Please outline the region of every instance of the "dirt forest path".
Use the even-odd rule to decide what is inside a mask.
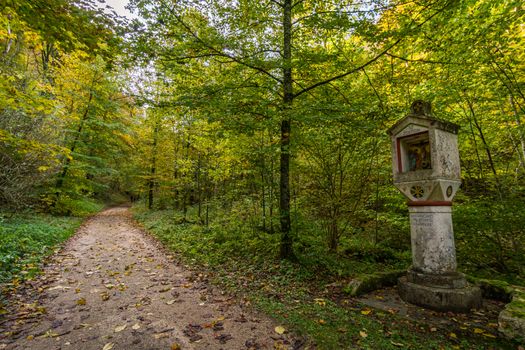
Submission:
[[[0,341],[0,349],[28,349],[35,350],[70,349],[75,350],[168,349],[251,349],[298,348],[298,342],[275,332],[276,325],[271,319],[243,308],[238,302],[208,284],[204,276],[184,269],[153,240],[134,224],[127,208],[111,208],[87,220],[77,233],[51,261],[41,278],[39,306],[46,309],[39,317],[26,319],[13,327],[11,336]]]

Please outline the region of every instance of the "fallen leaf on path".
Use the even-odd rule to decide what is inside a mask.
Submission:
[[[282,341],[275,341],[273,346],[274,350],[286,350],[289,348],[285,345],[284,345]]]
[[[133,325],[132,328],[133,330],[137,330],[140,329],[140,325],[137,323]]]
[[[156,339],[167,338],[171,335],[168,333],[157,333],[159,334],[154,334],[154,338]]]
[[[492,339],[496,338],[496,336],[490,333],[483,333],[483,337],[484,336],[488,338],[492,338]]]
[[[102,349],[103,350],[109,350],[113,349],[114,345],[114,343],[107,343],[107,345],[106,343]]]
[[[177,343],[175,343],[171,345],[171,350],[181,350],[181,346]]]
[[[217,332],[223,330],[224,330],[224,326],[222,322],[218,322],[212,325],[213,330]]]
[[[86,301],[85,298],[81,298],[77,300],[76,303],[78,305],[86,305]]]
[[[404,344],[395,342],[391,340],[392,341],[390,341],[392,345],[399,347],[404,347]]]
[[[53,330],[49,330],[42,336],[45,338],[49,338],[58,337],[59,335],[59,334],[52,331]]]
[[[322,325],[326,324],[326,321],[324,319],[320,319],[319,318],[318,323]]]
[[[64,286],[58,285],[59,286],[52,287],[47,290],[50,291],[51,291],[59,289],[71,289],[71,287]]]
[[[369,335],[364,331],[360,331],[359,334],[362,338],[365,338]]]
[[[117,326],[114,330],[115,334],[116,333],[120,332],[126,329],[127,328],[127,324],[125,324],[121,326]]]
[[[275,331],[276,333],[281,335],[285,333],[286,329],[285,328],[281,326],[277,326],[276,328],[275,326]]]
[[[222,334],[220,335],[215,337],[215,339],[220,340],[218,341],[222,344],[224,344],[229,340],[233,339],[233,337],[229,334]]]
[[[366,315],[370,314],[371,312],[371,310],[369,309],[365,309],[361,311],[361,314]]]
[[[166,302],[167,305],[171,305],[175,303],[177,301],[174,299],[172,300],[170,300]]]

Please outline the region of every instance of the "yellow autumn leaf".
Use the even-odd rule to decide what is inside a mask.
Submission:
[[[371,310],[369,309],[365,309],[361,311],[361,314],[365,315],[369,315],[371,312]]]
[[[45,338],[51,338],[58,337],[59,335],[59,334],[52,331],[53,330],[49,330],[42,336]]]
[[[276,333],[281,335],[285,333],[286,329],[282,326],[277,326],[276,328],[275,326],[275,331]]]
[[[127,327],[127,326],[125,323],[124,325],[118,326],[114,329],[114,332],[117,333],[122,331],[126,329]]]
[[[452,331],[449,335],[450,338],[456,339],[457,337],[458,336],[454,333]]]
[[[81,298],[77,300],[76,303],[78,305],[86,305],[86,301],[85,298]]]
[[[360,331],[359,334],[362,338],[365,338],[369,335],[364,331]]]
[[[109,350],[113,349],[114,345],[114,343],[107,343],[107,345],[106,343],[102,349],[103,350]]]
[[[390,343],[395,346],[400,347],[404,347],[404,344],[396,342],[395,342],[391,340]]]

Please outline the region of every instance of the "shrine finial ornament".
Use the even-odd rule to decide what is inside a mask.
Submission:
[[[410,107],[411,115],[418,116],[431,116],[431,106],[430,102],[425,101],[421,100],[415,100]]]

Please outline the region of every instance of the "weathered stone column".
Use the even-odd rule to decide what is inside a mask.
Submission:
[[[412,265],[406,276],[401,278],[398,285],[400,296],[407,302],[442,311],[457,311],[464,312],[481,306],[481,293],[479,288],[468,285],[463,274],[457,272],[456,255],[452,219],[452,200],[460,185],[460,166],[457,139],[458,126],[454,124],[434,118],[431,114],[430,104],[423,101],[416,101],[412,105],[410,114],[398,122],[389,130],[392,140],[392,153],[394,184],[409,200],[408,204],[410,217],[412,256]]]

